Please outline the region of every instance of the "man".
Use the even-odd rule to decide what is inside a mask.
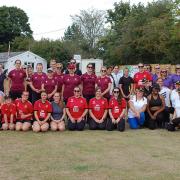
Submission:
[[[51,59],[50,62],[50,67],[53,71],[53,73],[55,73],[57,68],[57,63],[55,59]]]
[[[163,81],[163,85],[168,88],[171,89],[172,87],[172,85],[171,76],[168,76],[168,74],[167,70],[163,68],[161,71],[161,77]]]
[[[144,64],[142,63],[140,63],[138,64],[139,72],[137,72],[134,76],[134,89],[136,89],[138,87],[144,87],[144,83],[142,81],[145,77],[148,81],[152,82],[152,77],[150,73],[146,71],[144,71]]]
[[[156,66],[155,64],[154,71],[155,72],[152,76],[152,79],[153,83],[157,83],[156,82],[159,77],[161,77],[161,71],[160,66],[158,63]]]
[[[180,64],[178,64],[177,66],[176,64],[175,71],[176,73],[171,75],[171,80],[173,88],[174,90],[175,86],[175,84],[178,80],[180,83]]]
[[[21,95],[23,91],[26,91],[26,84],[25,82],[26,78],[26,74],[22,68],[21,67],[21,60],[17,59],[15,62],[15,69],[11,70],[8,75],[8,82],[9,88],[8,86],[7,94],[10,94],[11,98],[14,100],[17,98],[21,98]]]

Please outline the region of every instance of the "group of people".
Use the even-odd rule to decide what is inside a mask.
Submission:
[[[43,72],[43,65],[39,62],[36,67],[36,73],[31,66],[23,66],[18,58],[15,62],[15,68],[9,72],[7,77],[3,71],[3,66],[0,64],[0,83],[1,123],[1,130],[8,130],[27,131],[31,129],[35,132],[44,132],[49,130],[56,131],[64,131],[66,127],[70,130],[84,130],[87,124],[90,130],[94,130],[98,129],[111,131],[115,129],[121,131],[125,130],[126,119],[131,129],[137,129],[146,127],[150,129],[162,128],[166,128],[170,131],[174,131],[179,128],[180,124],[180,65],[176,65],[175,74],[171,74],[169,67],[165,69],[161,69],[159,64],[155,66],[155,73],[152,73],[150,65],[138,64],[139,71],[132,78],[129,74],[129,68],[124,68],[122,76],[119,70],[119,66],[109,67],[101,67],[100,75],[96,76],[93,64],[89,63],[87,66],[87,72],[83,74],[77,67],[76,60],[72,59],[64,71],[63,65],[55,60],[50,60],[50,67],[47,71],[47,74]]]

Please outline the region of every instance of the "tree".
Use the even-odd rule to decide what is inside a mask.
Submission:
[[[16,37],[32,37],[32,31],[28,22],[28,18],[25,12],[22,10],[16,7],[9,7],[3,6],[1,7],[0,8],[0,40],[1,44],[8,44],[9,41],[13,41],[15,38]]]
[[[80,31],[83,35],[83,39],[85,43],[84,50],[85,51],[87,52],[87,56],[89,53],[89,56],[93,57],[97,55],[97,43],[99,39],[99,38],[103,36],[105,31],[104,27],[105,21],[105,12],[100,10],[97,10],[92,8],[92,9],[85,10],[81,10],[79,15],[76,15],[72,16],[73,23],[75,23],[80,29]]]

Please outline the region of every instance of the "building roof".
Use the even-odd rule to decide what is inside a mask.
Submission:
[[[18,55],[23,53],[25,52],[10,52],[8,55],[8,52],[2,52],[4,53],[0,53],[0,63],[8,62],[6,61],[10,58]]]

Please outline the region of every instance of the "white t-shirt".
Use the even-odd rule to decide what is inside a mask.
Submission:
[[[170,107],[171,106],[170,103],[170,98],[171,90],[168,88],[163,86],[159,93],[159,94],[163,96],[165,100],[165,106]]]
[[[136,100],[136,95],[134,95],[130,100],[133,104],[135,109],[138,110],[139,110],[145,105],[147,105],[147,98],[144,97],[140,100]],[[128,118],[134,118],[135,116],[134,112],[129,108],[128,113]]]
[[[179,95],[176,89],[172,90],[170,97],[171,103],[172,103],[172,107],[174,107],[175,100],[180,97],[179,96]]]
[[[179,118],[180,116],[180,95],[174,102],[174,106],[176,114],[176,118]]]

